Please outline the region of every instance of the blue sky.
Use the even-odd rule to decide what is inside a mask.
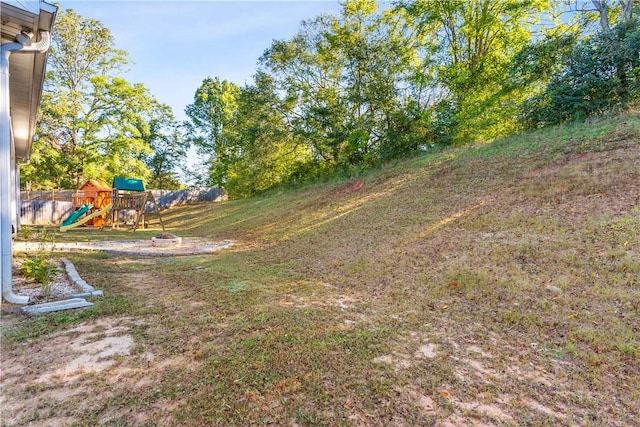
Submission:
[[[127,51],[133,64],[125,78],[132,83],[143,83],[160,102],[170,105],[178,119],[185,119],[184,108],[192,102],[194,93],[206,77],[219,77],[242,85],[252,82],[252,75],[256,72],[258,59],[274,40],[287,39],[295,35],[300,28],[300,21],[313,18],[323,13],[339,13],[340,7],[338,0],[310,1],[160,1],[118,1],[96,0],[90,1],[64,0],[59,2],[60,10],[73,9],[81,16],[94,18],[102,22],[114,34],[116,47]]]

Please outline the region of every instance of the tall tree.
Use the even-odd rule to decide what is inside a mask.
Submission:
[[[287,121],[291,126],[292,132],[306,140],[316,159],[321,162],[336,164],[340,155],[347,113],[347,107],[340,86],[340,69],[333,60],[334,54],[328,49],[322,49],[321,45],[324,41],[323,31],[327,26],[328,16],[320,16],[312,21],[302,22],[302,28],[296,36],[289,40],[275,40],[260,59],[260,71],[273,79],[276,89],[283,94],[285,104],[289,105]]]
[[[313,20],[303,22],[301,31],[291,40],[274,42],[261,59],[261,69],[273,77],[280,89],[296,107],[290,110],[293,114],[289,121],[295,132],[307,140],[317,159],[329,165],[350,165],[368,163],[383,157],[393,157],[413,147],[397,144],[399,130],[405,128],[407,110],[421,103],[424,87],[416,77],[423,64],[421,52],[426,44],[402,16],[403,10],[380,11],[374,0],[349,0],[344,2],[340,16],[322,15]]]
[[[526,125],[533,127],[551,125],[571,120],[583,120],[591,115],[604,113],[613,109],[623,107],[640,99],[640,23],[637,19],[620,23],[578,42],[568,54],[558,73],[554,74],[542,92],[527,99],[523,106],[523,120]]]
[[[238,106],[234,122],[234,130],[230,137],[238,152],[229,168],[229,177],[226,187],[230,197],[244,197],[256,194],[285,182],[291,182],[297,173],[311,161],[311,151],[304,141],[291,132],[286,122],[286,105],[282,103],[276,94],[273,80],[269,76],[259,73],[255,77],[255,84],[243,87],[237,100]]]
[[[565,0],[565,5],[561,6],[567,8],[570,12],[574,14],[583,25],[587,25],[596,21],[601,31],[607,32],[611,31],[613,25],[631,21],[634,15],[634,10],[640,7],[638,0],[591,0],[590,2],[586,0]]]
[[[634,15],[633,0],[619,0],[617,6],[613,6],[611,0],[591,0],[598,13],[602,33],[607,40],[609,49],[607,56],[611,59],[616,70],[616,77],[618,81],[617,90],[619,98],[623,99],[629,96],[630,88],[630,81],[634,77],[629,75],[630,67],[627,65],[629,60],[633,61],[635,52],[631,51],[627,53],[625,48],[629,40],[629,34],[635,29],[632,21]],[[618,17],[615,30],[611,26],[610,10],[613,8]],[[621,50],[626,53],[622,55],[619,54]],[[622,34],[620,34],[622,28]]]
[[[414,152],[422,142],[412,134],[407,122],[416,117],[416,111],[430,104],[422,102],[425,93],[424,79],[415,78],[424,71],[424,58],[430,47],[404,9],[399,8],[380,10],[375,0],[352,0],[344,3],[342,14],[332,19],[329,32],[325,33],[329,50],[335,52],[341,68],[341,81],[350,114],[351,127],[346,148],[352,163],[404,155]]]
[[[34,145],[34,157],[31,165],[24,168],[23,178],[37,186],[52,186],[64,188],[77,188],[86,178],[100,178],[110,181],[115,175],[125,175],[148,178],[149,170],[142,157],[151,154],[153,148],[143,134],[144,122],[154,115],[153,110],[159,106],[142,84],[131,84],[121,77],[128,62],[127,52],[115,48],[112,34],[100,21],[82,17],[69,8],[58,16],[48,59],[48,68],[41,107],[42,115],[38,130],[38,138]]]
[[[183,169],[186,160],[189,147],[183,128],[176,120],[170,107],[154,100],[154,105],[148,118],[144,121],[138,123],[139,128],[142,138],[152,149],[152,154],[143,154],[142,159],[151,172],[148,181],[148,187],[156,189],[177,189],[182,186],[181,181],[185,176],[179,176],[178,171]]]
[[[234,83],[216,78],[206,78],[196,92],[194,96],[194,102],[186,107],[186,113],[190,120],[186,124],[188,138],[196,148],[201,158],[202,164],[209,175],[203,180],[203,184],[225,187],[228,180],[228,169],[239,153],[239,147],[235,146],[233,139],[229,137],[233,130],[233,122],[236,116],[237,100],[240,94],[240,88]]]
[[[187,133],[197,148],[208,174],[206,184],[223,187],[231,198],[247,197],[289,180],[311,157],[309,150],[291,131],[286,121],[287,103],[278,98],[273,80],[262,72],[255,75],[255,84],[241,88],[225,80],[206,78],[196,93],[193,102],[186,110],[190,120],[187,124]]]
[[[433,58],[437,65],[437,79],[447,97],[439,111],[441,117],[445,117],[446,132],[451,135],[453,141],[462,143],[491,139],[511,132],[516,124],[514,116],[522,94],[513,91],[505,92],[504,88],[512,58],[532,39],[532,25],[538,22],[541,13],[550,8],[550,2],[545,0],[416,0],[405,4],[406,9],[417,19],[422,30],[438,39],[438,48]]]

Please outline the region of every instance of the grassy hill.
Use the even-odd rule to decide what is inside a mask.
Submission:
[[[59,403],[56,410],[84,423],[103,422],[112,425],[444,425],[636,425],[640,415],[640,117],[635,111],[614,118],[522,134],[482,146],[448,149],[392,164],[350,182],[337,182],[245,200],[172,209],[163,216],[176,235],[235,240],[232,249],[211,256],[141,259],[95,254],[68,254],[84,278],[107,295],[92,309],[79,314],[56,314],[34,321],[21,321],[4,342],[17,353],[28,336],[31,344],[45,340],[43,334],[78,323],[106,319],[130,331],[136,349],[108,372],[120,379],[106,384],[104,374],[82,378],[84,389],[92,392]],[[84,239],[88,230],[75,230],[63,238]],[[28,400],[28,387],[15,395]]]

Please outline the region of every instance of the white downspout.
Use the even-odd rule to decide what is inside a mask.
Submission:
[[[13,210],[15,217],[14,221],[16,228],[15,232],[18,233],[21,228],[21,204],[20,181],[20,171],[21,165],[17,163],[17,158],[15,163],[14,161],[14,180],[13,178],[14,185],[14,189],[15,193],[13,201]]]
[[[16,188],[19,188],[19,183],[20,182],[16,183],[17,175],[16,176],[17,164],[16,165],[17,160],[15,150],[15,140],[13,145],[12,143],[12,148],[11,157],[13,160],[10,165],[11,167],[11,191],[12,195],[11,200],[11,222],[14,227],[12,230],[14,233],[18,233],[17,210],[17,199],[15,198],[16,194]]]
[[[20,304],[27,304],[30,297],[17,295],[12,290],[12,254],[11,249],[12,227],[12,201],[14,193],[12,187],[13,180],[16,176],[12,172],[12,159],[15,164],[12,154],[12,135],[10,111],[9,57],[13,52],[26,53],[30,52],[41,53],[46,52],[50,44],[50,37],[48,32],[42,32],[40,41],[32,44],[23,37],[17,39],[22,43],[5,43],[0,46],[0,250],[1,254],[0,265],[0,276],[2,291],[2,298],[9,303]]]

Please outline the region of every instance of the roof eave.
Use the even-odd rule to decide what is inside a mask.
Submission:
[[[47,53],[25,53],[13,54],[10,61],[10,89],[12,126],[14,138],[15,154],[16,161],[24,163],[28,161],[31,155],[38,115],[38,111],[44,82]],[[20,10],[20,20],[15,22],[13,30],[17,34],[18,24],[23,30],[30,29],[36,38],[42,31],[51,32],[53,28],[57,7],[48,3],[40,1],[38,14],[25,10]],[[7,4],[3,3],[3,26],[5,26],[5,19],[11,20],[11,8],[5,9]]]

